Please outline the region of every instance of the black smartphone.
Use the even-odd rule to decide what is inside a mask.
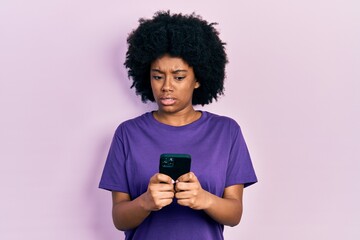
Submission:
[[[160,159],[160,161],[159,172],[167,175],[171,177],[174,181],[176,180],[182,175],[186,173],[190,172],[191,164],[191,156],[188,154],[175,154],[168,153],[164,154],[161,154]]]

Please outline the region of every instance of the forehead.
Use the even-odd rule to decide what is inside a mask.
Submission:
[[[191,67],[181,58],[179,57],[172,57],[168,55],[165,55],[157,59],[152,62],[151,67],[153,69],[166,70],[170,70],[187,69]]]

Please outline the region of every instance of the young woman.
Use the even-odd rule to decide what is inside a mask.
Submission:
[[[167,12],[158,12],[151,20],[140,19],[140,25],[128,37],[128,49],[125,65],[138,95],[146,102],[153,101],[157,102],[158,109],[122,123],[116,130],[109,152],[99,187],[112,191],[113,207],[112,211],[114,224],[120,230],[125,231],[126,239],[207,239],[223,239],[223,225],[234,226],[240,222],[243,207],[242,202],[243,189],[257,181],[247,147],[238,124],[230,118],[203,111],[194,110],[194,105],[204,105],[210,103],[223,93],[225,72],[227,60],[223,42],[219,38],[218,33],[214,26],[196,15],[171,14]],[[159,156],[164,153],[178,153],[192,155],[191,171],[175,179],[159,172]]]

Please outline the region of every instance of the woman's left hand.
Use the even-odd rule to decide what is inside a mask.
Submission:
[[[183,206],[187,206],[193,209],[199,210],[206,209],[210,204],[209,193],[203,189],[202,189],[201,185],[199,181],[193,172],[189,172],[179,177],[176,182],[175,189],[176,193],[174,194],[178,204]]]

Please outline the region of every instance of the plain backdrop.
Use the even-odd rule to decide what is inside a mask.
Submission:
[[[246,189],[244,195],[244,213],[240,226],[225,228],[225,238],[231,240],[240,239],[263,240],[360,239],[360,140],[360,2],[356,0],[314,0],[292,1],[288,0],[216,1],[151,1],[37,0],[0,0],[0,239],[7,240],[52,240],[69,239],[100,240],[123,239],[123,233],[114,229],[111,218],[111,193],[97,188],[111,139],[115,129],[120,122],[156,108],[153,104],[143,104],[130,87],[131,83],[123,66],[126,49],[126,38],[129,32],[137,26],[139,17],[150,18],[158,10],[187,13],[195,12],[210,22],[218,22],[217,28],[226,44],[228,59],[225,96],[209,106],[197,108],[232,117],[241,125],[260,182]]]

